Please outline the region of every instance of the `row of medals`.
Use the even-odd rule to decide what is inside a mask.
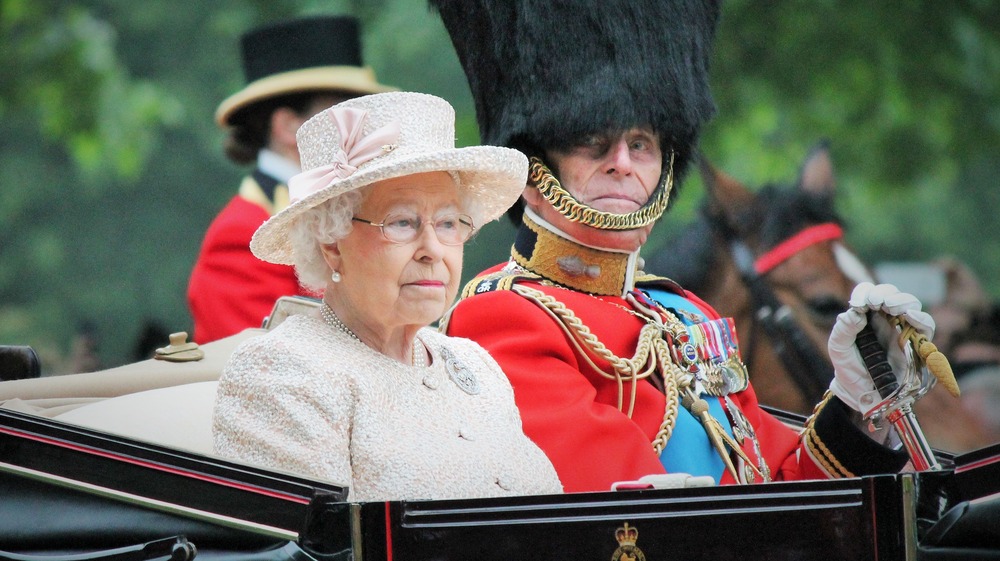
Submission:
[[[688,326],[685,331],[675,335],[664,329],[664,336],[672,353],[675,362],[695,377],[696,393],[723,398],[731,420],[734,439],[742,446],[747,438],[751,439],[758,464],[755,468],[744,463],[742,472],[747,483],[754,483],[759,474],[765,482],[770,480],[770,472],[764,460],[753,427],[737,405],[730,399],[729,394],[745,390],[748,386],[749,376],[747,369],[739,355],[738,346],[735,342],[734,327],[730,318],[702,321]]]

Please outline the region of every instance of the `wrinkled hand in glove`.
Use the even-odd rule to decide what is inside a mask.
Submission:
[[[931,339],[934,333],[935,325],[933,318],[921,309],[921,303],[913,295],[901,292],[893,285],[864,282],[858,285],[852,293],[849,304],[850,308],[839,315],[831,334],[828,345],[829,354],[834,368],[834,378],[830,385],[831,391],[853,410],[865,413],[881,400],[855,342],[857,335],[868,322],[867,313],[880,311],[892,316],[901,316],[920,333]],[[897,379],[904,373],[907,361],[898,341],[897,331],[878,313],[871,315],[874,330],[882,347],[886,350],[888,361]]]

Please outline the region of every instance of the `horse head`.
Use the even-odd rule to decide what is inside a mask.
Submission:
[[[761,403],[799,413],[808,413],[828,386],[833,373],[825,345],[838,313],[844,310],[854,285],[872,277],[868,269],[842,242],[842,222],[834,210],[835,178],[828,148],[824,141],[809,151],[794,186],[769,184],[756,191],[712,166],[703,155],[698,163],[707,195],[698,218],[661,252],[647,260],[649,271],[670,277],[714,306],[720,314],[735,319],[742,355]]]

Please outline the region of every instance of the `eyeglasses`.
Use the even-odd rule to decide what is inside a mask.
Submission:
[[[353,216],[352,220],[380,228],[385,239],[393,243],[404,244],[416,240],[424,225],[430,223],[413,214],[389,214],[381,223],[377,223]],[[471,217],[464,214],[449,214],[436,219],[432,222],[434,231],[440,243],[452,246],[461,245],[470,239],[476,230]]]

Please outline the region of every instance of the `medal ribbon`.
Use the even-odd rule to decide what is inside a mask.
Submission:
[[[736,340],[734,324],[732,318],[727,317],[689,325],[687,327],[693,343],[697,349],[699,359],[707,363],[716,364],[722,363],[738,353],[738,344]]]

